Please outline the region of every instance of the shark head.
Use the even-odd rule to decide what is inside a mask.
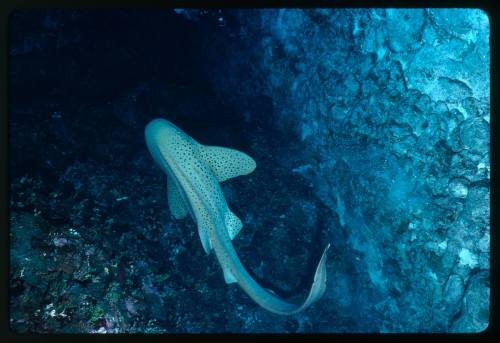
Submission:
[[[190,212],[196,223],[200,224],[200,217],[206,218],[205,212],[209,209],[216,212],[221,212],[223,217],[230,216],[227,221],[237,226],[242,222],[234,216],[228,215],[227,204],[218,183],[234,177],[251,173],[256,167],[255,161],[249,156],[242,152],[229,148],[213,146],[207,146],[199,143],[166,119],[154,119],[145,128],[146,143],[153,158],[167,176],[168,200],[170,210],[176,219],[180,219]],[[203,246],[207,252],[211,249],[206,234],[201,234]],[[201,225],[200,231],[204,231],[207,225]],[[234,228],[228,231],[232,232],[237,229]]]
[[[146,143],[151,154],[156,163],[166,172],[166,168],[178,165],[187,154],[192,151],[193,147],[196,143],[192,138],[188,136],[176,126],[167,120],[158,118],[153,120],[146,126],[145,131]]]

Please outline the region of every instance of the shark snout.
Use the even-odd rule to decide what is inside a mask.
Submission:
[[[177,141],[182,138],[178,135],[179,129],[173,124],[167,120],[160,118],[156,118],[151,121],[146,125],[145,130],[145,135],[147,143],[150,148],[160,145],[167,147],[172,143]]]
[[[155,137],[163,131],[167,130],[172,127],[172,124],[168,121],[164,119],[160,118],[156,118],[151,121],[146,125],[145,129],[145,133],[146,137]]]

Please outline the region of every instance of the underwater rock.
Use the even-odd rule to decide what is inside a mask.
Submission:
[[[469,150],[473,154],[477,154],[482,155],[488,152],[489,142],[489,124],[484,120],[480,118],[475,117],[471,117],[464,121],[460,127],[460,136],[463,148]]]
[[[469,188],[466,200],[464,217],[468,218],[469,221],[480,223],[484,225],[484,227],[488,227],[490,207],[489,205],[490,201],[490,195],[489,188],[480,186],[474,186]]]
[[[461,178],[455,178],[450,180],[448,184],[448,188],[452,195],[458,198],[466,198],[468,193],[468,185],[469,183],[467,179]]]
[[[357,269],[382,283],[375,283],[370,287],[383,289],[382,284],[407,284],[410,291],[396,296],[400,312],[388,311],[378,319],[392,321],[394,330],[409,329],[413,317],[406,310],[411,307],[436,319],[428,322],[426,330],[446,331],[456,313],[470,269],[486,263],[474,246],[475,237],[482,237],[485,223],[478,217],[489,218],[488,189],[472,185],[479,180],[489,185],[489,162],[483,159],[489,150],[488,99],[489,85],[488,18],[483,12],[472,9],[470,13],[437,9],[413,10],[376,9],[372,10],[331,10],[326,17],[311,10],[257,10],[258,17],[235,16],[239,23],[250,29],[249,37],[263,37],[255,50],[246,44],[245,55],[234,51],[221,61],[213,62],[217,67],[227,67],[226,73],[211,80],[221,96],[244,98],[264,94],[271,97],[278,127],[281,131],[296,133],[296,140],[304,145],[304,162],[293,166],[295,172],[311,182],[318,197],[339,216],[340,223],[348,228],[350,243],[365,255]],[[355,163],[353,148],[336,144],[335,136],[340,129],[353,141],[362,134],[371,145],[389,152],[396,158],[380,167],[380,159],[368,155]],[[411,262],[396,258],[396,268],[406,272],[378,271],[378,266],[392,258],[383,242],[403,241],[409,236],[415,246],[434,247],[425,254],[402,245],[402,251],[413,256]],[[436,270],[430,274],[429,284],[445,285],[444,294],[431,301],[430,288],[417,286],[429,266]],[[391,218],[392,223],[413,221],[416,216],[422,221],[409,233],[377,218]],[[253,68],[244,86],[239,85],[237,76],[250,60]],[[336,168],[318,168],[319,163],[311,163],[311,153],[318,161],[327,160]],[[449,309],[434,307],[432,301],[449,303]],[[302,60],[290,66],[290,62],[299,54]],[[376,191],[387,195],[381,199],[372,195]],[[386,216],[367,215],[388,210]],[[340,167],[339,160],[347,161],[345,170]],[[376,175],[379,187],[375,188],[372,179]],[[460,274],[448,277],[456,267]],[[375,296],[365,299],[374,305]],[[455,220],[463,221],[464,225],[456,225]],[[337,39],[343,35],[353,40]],[[240,64],[229,63],[236,58]],[[397,212],[391,207],[397,204]]]
[[[386,12],[385,31],[387,34],[387,41],[390,49],[396,52],[405,52],[409,50],[414,50],[419,48],[421,44],[422,34],[422,30],[425,23],[425,10],[421,9],[417,10],[407,9],[387,9]]]
[[[452,330],[456,332],[480,332],[486,329],[489,324],[490,309],[489,300],[490,296],[489,277],[487,272],[480,272],[472,277],[469,281],[462,302],[462,310],[460,315],[451,325]]]

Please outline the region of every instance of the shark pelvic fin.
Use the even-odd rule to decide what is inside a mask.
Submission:
[[[251,157],[244,153],[233,149],[215,146],[205,146],[200,144],[198,147],[198,156],[208,165],[215,175],[218,181],[221,182],[242,175],[246,175],[250,173],[255,169],[256,165],[255,161]]]
[[[225,224],[228,231],[230,237],[232,241],[237,234],[238,234],[241,229],[243,225],[241,221],[234,213],[229,210],[228,210],[225,215]]]
[[[173,216],[177,219],[181,219],[185,217],[188,213],[188,208],[185,203],[174,181],[169,177],[167,177],[167,195],[169,208]]]
[[[230,272],[228,268],[223,268],[224,279],[227,285],[228,284],[233,283],[237,282],[237,281],[234,275]]]

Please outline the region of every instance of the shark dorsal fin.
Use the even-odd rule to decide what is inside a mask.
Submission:
[[[188,208],[185,202],[176,186],[174,181],[169,177],[167,177],[167,195],[169,208],[173,216],[177,219],[181,219],[185,217],[188,213]]]
[[[203,160],[208,165],[215,175],[218,181],[222,182],[231,178],[242,175],[246,175],[250,173],[255,169],[256,165],[255,161],[248,155],[240,151],[228,148],[215,146],[205,146],[200,144],[198,147],[198,152],[199,158]]]
[[[225,222],[228,233],[232,241],[237,234],[238,234],[241,229],[243,225],[241,221],[234,213],[229,210],[228,210],[225,215]]]

